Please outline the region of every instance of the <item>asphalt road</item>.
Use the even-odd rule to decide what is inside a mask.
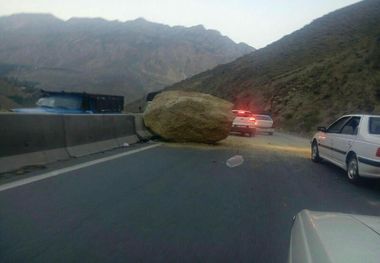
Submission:
[[[273,136],[260,135],[254,138],[247,138],[232,136],[218,146],[165,144],[155,148],[122,157],[0,192],[0,262],[209,262],[286,262],[292,217],[303,209],[355,213],[380,216],[380,181],[368,180],[358,187],[348,183],[342,170],[327,164],[314,164],[308,159],[309,151],[307,140],[291,136],[277,134]],[[234,155],[241,155],[245,161],[239,166],[230,169],[225,162]],[[63,166],[71,166],[70,161]],[[35,174],[47,172],[43,170]]]

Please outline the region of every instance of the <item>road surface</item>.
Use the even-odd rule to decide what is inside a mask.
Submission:
[[[37,180],[31,183],[24,181],[5,190],[0,190],[0,262],[188,262],[286,262],[292,217],[303,209],[355,213],[380,216],[380,181],[367,181],[358,187],[347,182],[343,171],[329,164],[314,164],[309,159],[309,146],[307,140],[283,134],[271,136],[259,135],[253,138],[230,136],[227,140],[216,146],[165,144],[145,150],[144,145],[120,151],[138,150],[131,154],[100,162],[86,163],[102,157],[94,156],[52,165],[43,170],[31,173]],[[236,155],[242,156],[244,162],[232,169],[227,166],[226,161]],[[82,167],[74,165],[88,163]]]

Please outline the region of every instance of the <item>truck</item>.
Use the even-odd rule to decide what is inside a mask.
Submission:
[[[41,90],[41,96],[36,103],[37,107],[31,108],[22,108],[12,109],[11,112],[24,113],[29,113],[74,114],[109,114],[122,113],[124,106],[124,97],[111,95],[82,93],[78,92],[66,92],[62,91],[60,92]]]

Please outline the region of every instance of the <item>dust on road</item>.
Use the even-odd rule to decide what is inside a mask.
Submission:
[[[236,149],[247,150],[263,150],[275,152],[279,153],[283,153],[301,156],[307,158],[310,156],[310,144],[309,140],[304,138],[286,134],[280,133],[276,133],[272,136],[263,134],[259,134],[254,137],[248,137],[238,136],[232,135],[220,142],[214,145],[199,144],[193,143],[166,143],[167,146],[172,147],[185,147],[196,148],[202,150]]]

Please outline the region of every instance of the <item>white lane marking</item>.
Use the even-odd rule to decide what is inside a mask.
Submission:
[[[163,145],[160,143],[156,144],[130,151],[110,156],[76,165],[69,167],[56,170],[39,175],[13,182],[2,185],[0,185],[0,192],[21,186],[53,177],[66,173],[77,170],[97,164],[120,158],[126,156],[151,149]]]

